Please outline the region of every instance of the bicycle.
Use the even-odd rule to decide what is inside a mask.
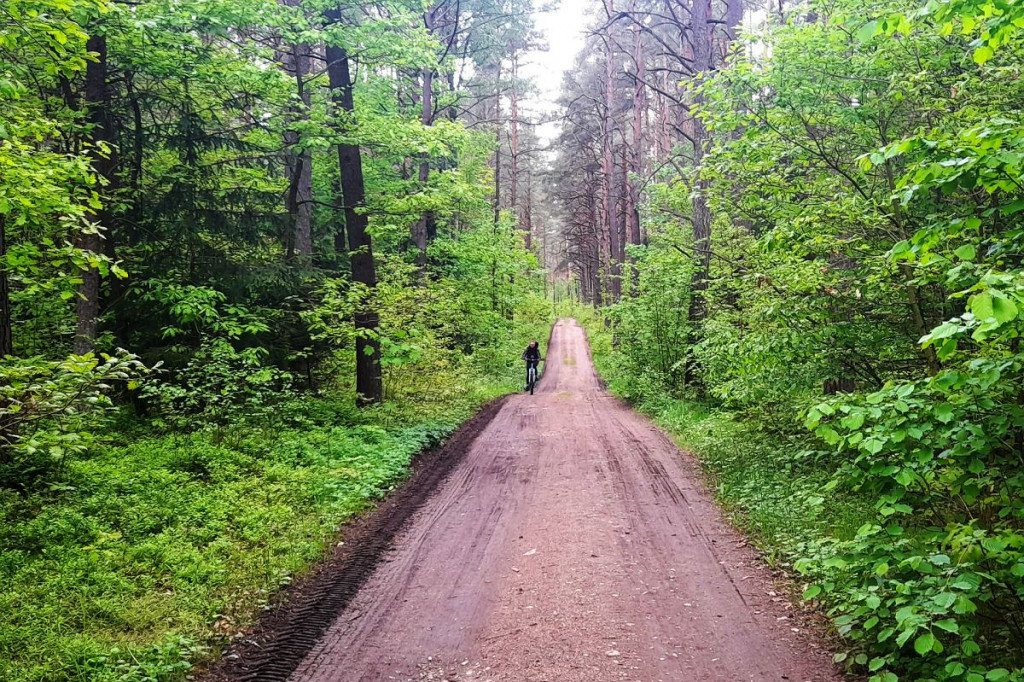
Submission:
[[[537,374],[537,366],[539,361],[536,362],[532,361],[527,361],[528,368],[527,369],[527,388],[532,396],[534,393],[534,388],[538,377]]]

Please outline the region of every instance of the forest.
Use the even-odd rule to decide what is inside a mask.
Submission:
[[[535,19],[558,6],[510,0],[3,0],[0,14],[0,678],[14,682],[179,682],[245,633],[281,590],[322,558],[336,531],[403,483],[414,455],[442,441],[486,401],[523,388],[520,352],[530,338],[544,342],[558,315],[585,323],[603,380],[697,456],[718,499],[768,560],[788,576],[803,607],[826,615],[839,667],[870,682],[1024,681],[1024,88],[1024,7],[1013,0],[586,0],[580,48],[549,110],[530,68],[560,36],[539,32]]]
[[[0,5],[0,493],[0,676],[5,680],[180,680],[215,640],[241,632],[278,589],[319,556],[335,528],[401,482],[413,454],[441,439],[480,404],[519,380],[519,350],[529,336],[545,336],[551,308],[511,206],[496,199],[491,157],[510,117],[507,101],[525,85],[501,69],[506,53],[531,34],[525,13],[516,3],[356,4],[225,0],[134,2],[15,0]]]

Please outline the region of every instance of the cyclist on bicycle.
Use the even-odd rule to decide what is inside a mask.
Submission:
[[[522,359],[526,362],[527,378],[527,385],[525,390],[529,390],[529,382],[530,384],[529,371],[531,366],[535,369],[535,373],[541,359],[538,341],[531,341],[522,355]]]

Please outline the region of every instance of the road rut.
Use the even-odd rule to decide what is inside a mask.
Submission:
[[[290,682],[340,682],[398,680],[489,680],[493,682],[669,682],[794,680],[798,682],[840,680],[824,647],[791,618],[773,591],[768,572],[703,491],[694,463],[649,422],[603,390],[594,371],[584,330],[570,319],[555,325],[538,394],[513,396],[472,443],[461,462],[401,531],[373,574],[289,678]]]

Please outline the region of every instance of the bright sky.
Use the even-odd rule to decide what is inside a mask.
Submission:
[[[559,94],[563,73],[572,67],[575,57],[584,46],[584,32],[589,21],[586,14],[593,0],[560,0],[560,4],[552,11],[544,12],[538,11],[535,15],[536,27],[543,35],[550,49],[546,51],[536,51],[529,53],[521,68],[521,74],[533,80],[539,92],[531,97],[527,105],[531,114],[539,119],[552,116],[557,110],[555,102]],[[559,134],[559,122],[550,122],[538,127],[536,132],[543,142],[549,142]],[[534,6],[539,7],[547,3],[543,0],[534,0]]]

